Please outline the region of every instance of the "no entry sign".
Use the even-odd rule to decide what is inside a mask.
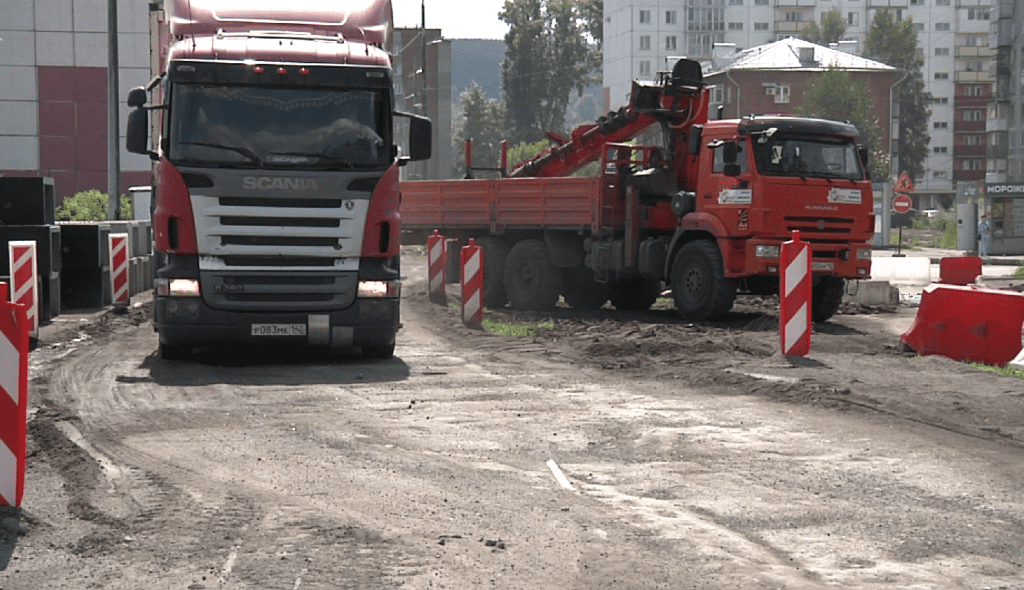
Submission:
[[[901,214],[909,212],[911,210],[913,203],[911,197],[905,194],[898,194],[894,197],[892,206],[894,211]]]

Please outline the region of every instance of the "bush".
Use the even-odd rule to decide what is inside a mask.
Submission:
[[[109,200],[108,195],[97,190],[80,192],[71,197],[66,198],[56,210],[55,217],[57,221],[108,221],[108,214]],[[126,195],[120,195],[120,213],[121,219],[132,219],[131,199]]]

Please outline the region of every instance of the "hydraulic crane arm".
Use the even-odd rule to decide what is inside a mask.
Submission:
[[[558,177],[569,176],[591,162],[598,161],[604,144],[628,142],[656,122],[665,121],[674,129],[682,129],[707,120],[708,92],[703,83],[700,65],[692,60],[679,60],[671,74],[662,74],[661,79],[653,84],[634,81],[629,105],[598,120],[597,124],[587,124],[577,127],[568,139],[553,133],[547,133],[548,140],[559,144],[520,164],[509,173],[509,177]]]

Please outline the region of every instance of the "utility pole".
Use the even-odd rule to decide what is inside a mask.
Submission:
[[[119,84],[118,80],[119,72],[117,10],[117,0],[108,0],[108,35],[107,100],[108,124],[107,128],[108,172],[107,180],[109,200],[108,205],[108,220],[118,220],[120,216],[120,182],[119,99]]]

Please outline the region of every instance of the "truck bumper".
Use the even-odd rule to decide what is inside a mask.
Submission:
[[[394,343],[399,324],[400,299],[357,299],[349,309],[327,312],[279,313],[256,313],[227,311],[210,308],[199,298],[158,297],[155,301],[156,326],[161,344],[173,346],[186,345],[194,346],[215,344],[280,345],[340,348],[355,346],[386,346]]]
[[[869,244],[843,244],[811,243],[812,257],[812,271],[814,275],[829,276],[850,279],[867,279],[870,275],[871,260],[870,255],[872,249]],[[733,260],[739,264],[735,267],[726,262],[726,269],[737,269],[741,272],[727,273],[734,277],[762,275],[778,275],[780,271],[780,259],[778,255],[782,242],[777,240],[749,240],[741,243],[740,249],[730,249],[729,252],[740,260]]]

